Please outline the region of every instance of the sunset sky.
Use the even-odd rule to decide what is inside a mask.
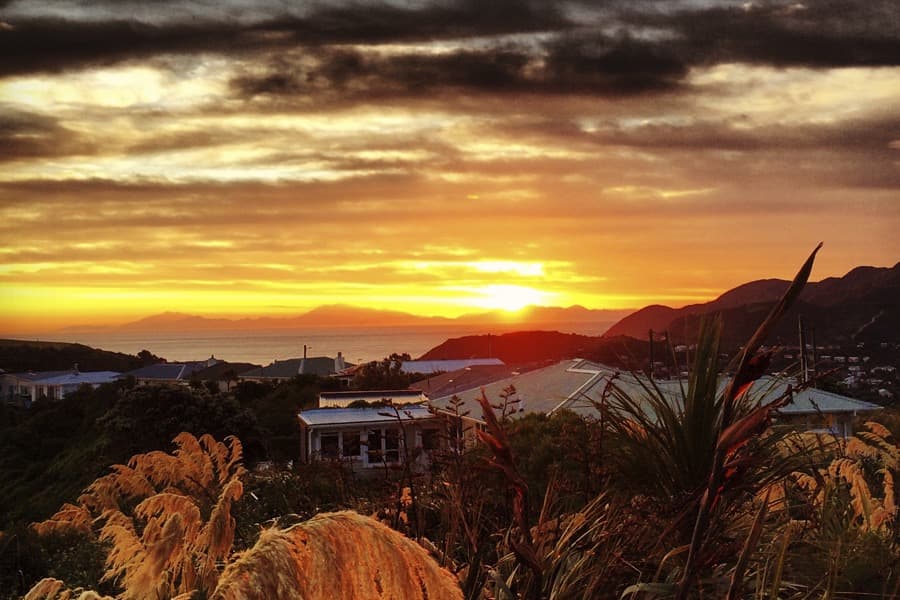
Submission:
[[[798,2],[421,0],[386,2],[303,2],[222,0],[196,3],[134,0],[0,1],[0,333],[43,330],[75,324],[121,322],[168,310],[205,315],[295,315],[321,304],[343,303],[444,316],[531,304],[617,308],[701,302],[745,281],[769,277],[790,278],[819,240],[824,242],[812,279],[841,275],[857,265],[893,266],[900,258],[900,4],[895,0]]]

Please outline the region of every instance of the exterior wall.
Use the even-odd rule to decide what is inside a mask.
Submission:
[[[853,423],[855,416],[851,413],[825,413],[819,414],[811,413],[802,415],[782,415],[778,417],[777,423],[789,425],[799,430],[814,433],[825,433],[844,438],[853,435]]]
[[[2,401],[18,406],[29,407],[39,396],[38,392],[28,379],[24,379],[10,375],[4,375],[2,385]]]
[[[425,468],[429,463],[428,454],[443,444],[442,423],[435,418],[423,423],[405,423],[402,429],[397,423],[389,422],[323,427],[301,427],[301,460],[308,462],[315,460],[342,460],[354,468],[363,469],[401,464],[407,456],[420,468]]]

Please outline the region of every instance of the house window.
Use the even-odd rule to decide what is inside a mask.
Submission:
[[[368,439],[367,443],[368,459],[368,463],[377,463],[382,461],[382,431],[379,429],[368,430]]]
[[[436,450],[439,446],[439,431],[436,429],[425,429],[421,431],[422,448],[425,450]]]
[[[384,458],[385,462],[399,462],[400,434],[399,430],[395,429],[388,429],[384,431]]]
[[[342,433],[342,456],[346,458],[357,458],[360,456],[361,446],[361,432],[357,431],[346,431]]]
[[[401,439],[400,430],[396,428],[385,428],[383,429],[372,429],[367,431],[367,455],[369,464],[388,463],[400,462],[400,451]]]
[[[320,437],[320,454],[322,458],[338,458],[340,455],[340,434],[337,432],[329,432],[327,433],[322,433]]]

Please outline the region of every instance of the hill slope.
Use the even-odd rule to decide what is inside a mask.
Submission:
[[[818,342],[859,341],[877,341],[900,338],[900,263],[891,268],[859,267],[840,277],[807,284],[796,306],[779,324],[772,341],[783,343],[797,339],[797,316],[802,315],[807,324],[816,328]],[[730,345],[743,343],[790,284],[787,280],[767,279],[747,283],[726,292],[711,302],[687,306],[677,309],[656,305],[646,307],[628,316],[611,327],[604,336],[612,337],[624,335],[644,339],[650,329],[657,331],[668,330],[675,341],[691,339],[696,333],[698,319],[703,315],[720,312],[725,320],[725,342]]]
[[[626,368],[634,361],[639,362],[648,355],[648,344],[640,340],[624,337],[606,338],[562,333],[554,331],[527,331],[495,335],[477,335],[449,339],[422,355],[418,360],[433,360],[471,358],[499,358],[509,365],[542,361],[556,361],[571,358],[584,358]]]
[[[124,372],[164,360],[145,351],[138,356],[96,349],[81,344],[0,339],[0,368],[8,372],[41,371],[63,370],[72,368],[77,362],[80,371],[99,371],[106,370]]]

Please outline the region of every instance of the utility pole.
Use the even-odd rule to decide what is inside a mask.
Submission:
[[[815,327],[810,327],[810,334],[812,350],[812,386],[815,387],[817,382],[817,369],[818,357],[817,352],[815,331]]]
[[[805,334],[803,324],[803,320],[802,315],[798,317],[798,327],[800,351],[799,360],[800,358],[801,383],[807,383],[807,370],[808,368],[806,356]]]

